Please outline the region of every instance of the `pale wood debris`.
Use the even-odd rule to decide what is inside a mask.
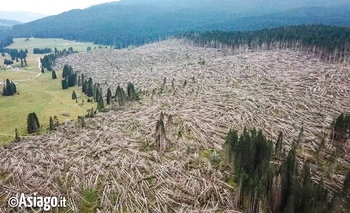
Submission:
[[[180,40],[169,40],[143,46],[135,49],[115,50],[97,50],[87,53],[74,54],[57,60],[57,69],[67,63],[72,65],[74,70],[91,78],[102,85],[104,92],[108,86],[114,91],[119,84],[125,87],[128,82],[132,82],[141,92],[141,101],[104,113],[98,113],[96,117],[84,119],[86,128],[76,128],[75,122],[69,122],[52,134],[24,138],[19,142],[0,148],[0,161],[1,187],[13,192],[20,191],[28,194],[35,191],[43,195],[66,196],[70,201],[70,208],[76,212],[79,205],[81,191],[89,187],[100,192],[101,212],[116,211],[165,212],[171,210],[186,212],[196,211],[207,212],[222,210],[226,212],[235,212],[236,207],[233,188],[225,182],[226,173],[214,168],[209,161],[200,160],[200,152],[209,148],[220,149],[224,143],[224,137],[230,128],[241,130],[245,127],[261,127],[270,139],[277,140],[279,130],[283,132],[286,151],[298,137],[300,128],[304,125],[303,152],[298,155],[300,160],[313,154],[321,142],[322,135],[329,133],[329,128],[334,118],[343,112],[350,112],[350,66],[346,65],[326,63],[316,59],[308,59],[303,53],[291,50],[271,50],[232,55],[222,50],[191,46]],[[161,156],[154,150],[154,126],[161,111],[171,116],[165,124],[166,137],[172,142],[172,147]],[[324,177],[327,187],[340,187],[344,174],[339,169],[330,178]],[[338,158],[337,164],[349,167],[349,158]],[[331,142],[327,140],[326,157],[334,150]],[[5,199],[12,197],[13,193],[4,194]],[[169,80],[164,83],[164,76]],[[185,80],[187,85],[183,87]]]

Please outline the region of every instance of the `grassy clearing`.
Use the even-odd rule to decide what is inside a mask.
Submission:
[[[34,77],[35,77],[35,73],[25,72],[27,71],[23,71],[9,70],[11,69],[4,70],[0,69],[0,81],[2,82],[6,80],[6,79],[15,80],[23,80],[28,79]]]
[[[73,47],[73,49],[80,52],[81,51],[86,51],[89,46],[93,49],[96,48],[103,48],[108,46],[94,45],[93,43],[85,42],[78,42],[55,38],[51,39],[51,38],[47,39],[37,38],[31,38],[28,40],[25,38],[15,38],[13,44],[7,47],[7,48],[16,49],[28,49],[28,53],[33,53],[33,48],[49,48],[54,49],[55,47],[60,50],[67,49],[70,47]]]
[[[62,90],[61,83],[61,79],[62,71],[55,71],[59,79],[51,80],[51,72],[47,71],[38,77],[35,76],[40,72],[38,65],[38,59],[44,56],[31,54],[32,48],[37,47],[41,48],[48,47],[57,47],[61,49],[73,46],[74,49],[84,51],[88,45],[94,46],[90,43],[79,43],[70,41],[66,41],[62,39],[30,39],[30,41],[25,41],[25,39],[15,39],[15,43],[8,48],[26,49],[27,48],[29,52],[27,59],[28,66],[20,69],[20,61],[12,65],[19,69],[8,69],[0,68],[0,82],[8,78],[14,81],[20,80],[16,84],[19,95],[10,97],[0,96],[0,146],[11,142],[14,138],[14,132],[16,127],[19,131],[20,135],[26,135],[27,129],[26,123],[27,115],[31,112],[35,112],[38,116],[41,127],[41,132],[47,131],[49,124],[49,120],[50,116],[57,116],[60,122],[77,118],[77,116],[86,114],[86,110],[92,107],[96,108],[96,103],[87,103],[87,97],[81,93],[81,88],[76,87]],[[74,89],[78,97],[78,104],[70,98]],[[62,116],[63,113],[69,113],[69,117]],[[3,61],[4,57],[1,57],[0,60]],[[0,86],[1,91],[3,86]]]
[[[84,98],[83,94],[81,92],[81,88],[70,88],[66,90],[61,90],[61,78],[54,80],[51,79],[51,72],[46,72],[39,77],[29,81],[17,83],[17,86],[19,94],[11,97],[0,96],[0,135],[0,145],[6,143],[10,142],[13,138],[15,128],[18,128],[21,135],[26,135],[26,122],[27,116],[30,112],[34,112],[38,115],[39,121],[42,127],[42,132],[47,130],[49,123],[49,117],[56,115],[61,122],[71,119],[75,119],[79,115],[86,114],[86,110],[92,107],[96,108],[95,104],[89,103],[85,100],[84,105],[80,106],[80,104]],[[78,97],[80,97],[77,103],[70,98],[73,90],[77,92]],[[69,113],[71,117],[65,117],[61,114],[66,112]],[[58,71],[56,75],[61,76],[61,71]],[[5,136],[7,135],[11,135],[11,137]]]

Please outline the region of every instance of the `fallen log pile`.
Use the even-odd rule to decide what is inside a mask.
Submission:
[[[236,207],[233,187],[227,183],[228,178],[225,169],[215,167],[210,158],[205,160],[202,151],[213,149],[221,152],[225,136],[231,127],[241,130],[245,127],[261,127],[269,138],[276,140],[280,130],[284,136],[284,149],[289,150],[293,142],[297,140],[303,127],[302,144],[298,150],[299,161],[307,159],[312,160],[312,170],[317,180],[324,179],[327,188],[339,188],[344,176],[344,169],[349,167],[349,158],[338,156],[332,163],[330,160],[334,147],[328,136],[333,121],[341,112],[350,112],[350,66],[346,65],[326,63],[316,59],[309,59],[302,53],[290,50],[273,50],[234,55],[229,55],[222,50],[191,46],[180,40],[169,40],[133,49],[115,50],[96,50],[89,53],[79,53],[60,58],[56,62],[56,70],[67,64],[71,65],[76,72],[92,78],[103,87],[103,92],[110,88],[114,91],[118,85],[125,87],[128,82],[132,82],[140,91],[141,100],[105,113],[99,113],[96,118],[86,119],[86,128],[75,128],[74,123],[62,126],[53,134],[27,138],[6,148],[0,148],[0,175],[4,188],[29,193],[33,191],[41,192],[45,195],[64,195],[69,198],[72,210],[78,210],[81,191],[90,187],[101,194],[101,211],[148,211],[165,212],[170,210],[181,211],[235,211]],[[168,147],[161,156],[156,150],[155,128],[161,112],[164,112],[164,125]],[[327,141],[321,159],[315,159],[314,154],[320,145],[323,138]]]

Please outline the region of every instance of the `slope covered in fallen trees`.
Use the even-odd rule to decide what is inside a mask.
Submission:
[[[265,50],[232,55],[231,50],[223,49],[204,48],[188,45],[187,41],[179,40],[170,40],[144,46],[136,49],[114,50],[98,50],[91,53],[81,53],[62,58],[57,62],[58,66],[69,63],[79,72],[90,76],[105,88],[114,88],[118,85],[131,81],[140,88],[145,97],[150,97],[156,103],[158,95],[163,99],[160,105],[169,106],[168,110],[174,114],[186,115],[189,125],[198,128],[194,133],[201,138],[201,142],[212,143],[216,140],[220,144],[223,132],[232,127],[242,130],[245,126],[262,128],[269,138],[277,140],[278,132],[282,131],[286,142],[283,147],[289,151],[293,142],[300,137],[301,143],[299,157],[300,161],[310,158],[317,150],[321,144],[322,140],[326,140],[327,151],[323,154],[326,159],[330,159],[335,148],[329,137],[332,123],[341,113],[350,111],[350,103],[347,101],[350,93],[348,85],[350,77],[349,73],[350,66],[338,63],[327,63],[311,55],[289,49],[283,50]],[[344,167],[349,166],[350,153],[345,143],[345,154],[335,160],[335,165],[321,165],[327,174],[326,186],[342,187],[337,178],[343,178]],[[339,162],[343,169],[337,170]]]
[[[230,168],[226,166],[223,146],[228,132],[232,127],[240,132],[246,127],[255,127],[263,130],[264,134],[276,144],[279,132],[283,132],[283,153],[287,153],[297,143],[296,156],[300,166],[308,159],[313,180],[318,182],[322,180],[329,191],[340,190],[350,161],[349,140],[342,143],[343,153],[339,154],[330,136],[332,132],[332,123],[341,113],[350,111],[349,94],[350,66],[346,64],[329,63],[299,51],[271,49],[238,54],[232,54],[231,50],[199,47],[190,45],[184,40],[169,40],[133,49],[113,50],[98,49],[88,53],[74,54],[56,59],[56,69],[70,64],[79,77],[83,73],[86,79],[91,77],[105,92],[109,88],[114,92],[118,86],[126,89],[128,82],[132,82],[140,95],[139,100],[121,106],[116,102],[112,103],[108,112],[98,113],[96,118],[85,118],[85,125],[80,121],[66,123],[50,134],[23,139],[19,142],[0,148],[0,155],[2,187],[14,193],[21,191],[29,193],[35,190],[46,195],[63,195],[69,198],[70,208],[76,210],[80,208],[82,193],[88,189],[97,193],[100,199],[97,209],[107,211],[210,211],[237,211],[236,186]]]

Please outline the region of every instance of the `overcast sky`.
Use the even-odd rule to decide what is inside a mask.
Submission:
[[[5,11],[25,11],[39,13],[49,15],[53,15],[57,14],[73,9],[81,9],[86,8],[90,6],[106,2],[117,1],[115,0],[12,0],[2,1],[1,4],[0,10]]]

